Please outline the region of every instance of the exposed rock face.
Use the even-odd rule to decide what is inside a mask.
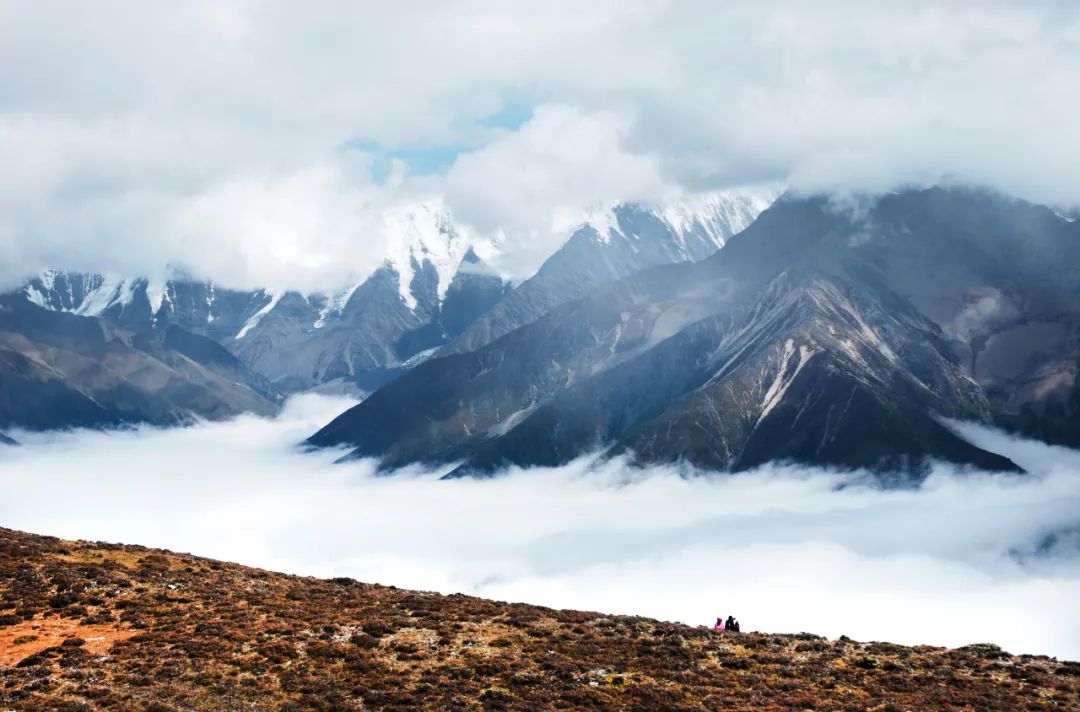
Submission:
[[[362,391],[370,391],[409,368],[412,360],[423,357],[446,342],[480,314],[491,308],[506,292],[509,286],[469,251],[445,291],[441,287],[438,273],[430,263],[416,264],[409,289],[412,305],[401,298],[399,288],[400,274],[387,266],[350,291],[337,309],[330,309],[327,298],[302,296],[293,292],[287,293],[248,331],[224,343],[244,361],[285,390],[302,390],[333,382],[349,384]]]
[[[1080,664],[1031,655],[1013,656],[990,644],[970,645],[954,650],[828,639],[810,634],[725,633],[638,617],[607,615],[388,588],[345,579],[322,580],[283,575],[144,547],[66,541],[0,529],[0,705],[13,709],[143,709],[150,701],[163,709],[515,709],[783,710],[798,709],[977,709],[982,710],[1075,709],[1080,700]]]
[[[356,456],[377,456],[389,467],[417,461],[440,463],[464,462],[458,473],[487,472],[508,464],[559,464],[588,452],[633,452],[641,461],[684,461],[708,468],[743,469],[774,459],[918,472],[927,456],[999,470],[1014,467],[1009,461],[966,444],[937,422],[936,415],[993,422],[1070,443],[1080,437],[1075,374],[1080,357],[1080,227],[1045,208],[977,191],[932,189],[885,196],[856,210],[819,198],[783,198],[719,253],[699,263],[660,268],[597,290],[475,351],[429,361],[335,420],[311,439],[314,445],[351,444]],[[1022,358],[1007,344],[1022,337],[1026,335]]]

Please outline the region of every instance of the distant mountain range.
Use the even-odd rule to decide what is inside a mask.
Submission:
[[[309,438],[310,446],[347,446],[354,457],[377,457],[387,469],[418,462],[450,468],[454,476],[495,472],[509,465],[557,465],[589,453],[628,455],[640,463],[685,463],[708,469],[741,470],[775,459],[920,474],[930,458],[994,469],[1016,469],[1014,463],[961,440],[943,420],[953,418],[988,423],[1053,443],[1080,446],[1080,223],[1051,209],[983,190],[964,188],[906,190],[874,198],[847,199],[789,194],[763,188],[722,193],[666,206],[622,205],[597,213],[577,228],[531,278],[512,286],[483,261],[444,213],[422,208],[402,218],[401,238],[375,273],[345,290],[316,295],[274,290],[234,291],[201,281],[174,279],[164,283],[48,270],[0,300],[0,430],[181,422],[248,412],[272,414],[285,394],[310,390],[359,393],[367,398]]]
[[[203,281],[178,278],[166,281],[47,270],[0,300],[0,429],[114,425],[132,422],[186,422],[197,417],[224,417],[243,411],[273,413],[283,393],[314,390],[368,394],[441,350],[449,352],[472,348],[538,318],[552,308],[586,294],[593,287],[655,265],[696,260],[715,252],[729,236],[745,228],[778,194],[768,187],[724,192],[659,206],[623,205],[596,214],[572,234],[531,279],[514,288],[479,257],[444,212],[423,205],[401,215],[384,265],[363,281],[343,290],[314,295],[267,289],[236,291]],[[214,388],[203,371],[227,368],[232,385]],[[36,400],[33,409],[20,402],[30,395]],[[131,361],[121,369],[114,364],[120,357]]]
[[[1051,442],[1080,445],[1080,225],[1044,207],[979,190],[934,188],[845,203],[823,197],[784,196],[720,251],[698,262],[662,266],[584,291],[584,296],[552,306],[542,317],[483,330],[508,298],[462,334],[441,356],[421,364],[330,423],[308,441],[315,446],[350,446],[354,457],[378,457],[387,469],[414,462],[457,466],[453,475],[485,473],[510,465],[557,465],[587,453],[630,453],[638,462],[684,462],[705,468],[744,469],[777,459],[919,473],[927,457],[993,469],[1016,469],[1010,461],[964,442],[939,421],[942,416],[995,424]]]

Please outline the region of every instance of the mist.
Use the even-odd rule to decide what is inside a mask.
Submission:
[[[14,433],[22,447],[0,447],[0,525],[42,534],[161,547],[296,574],[352,577],[364,581],[569,608],[648,616],[700,625],[734,613],[748,630],[815,633],[859,639],[955,646],[977,642],[993,642],[1012,652],[1080,657],[1080,452],[1018,439],[973,424],[952,424],[966,439],[1008,456],[1029,471],[1026,475],[992,474],[939,465],[920,488],[883,489],[866,475],[779,464],[736,475],[695,473],[668,467],[635,468],[620,459],[601,463],[587,457],[563,467],[517,470],[486,480],[439,480],[442,472],[416,469],[378,477],[372,462],[334,463],[342,451],[303,452],[295,445],[349,404],[348,400],[309,395],[292,398],[276,419],[250,417],[177,429],[140,428],[121,432]]]

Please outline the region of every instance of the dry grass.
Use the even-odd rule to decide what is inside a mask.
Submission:
[[[78,620],[47,616],[35,616],[34,618],[0,628],[0,668],[9,667],[28,657],[57,646],[80,647],[84,653],[92,655],[105,655],[115,642],[131,637],[135,633],[121,624],[81,624]]]
[[[0,709],[263,710],[437,709],[830,710],[1080,710],[1080,665],[1043,657],[1011,656],[988,644],[954,650],[826,640],[813,635],[716,634],[708,630],[635,617],[612,616],[394,589],[351,581],[300,578],[143,548],[69,542],[0,529]]]

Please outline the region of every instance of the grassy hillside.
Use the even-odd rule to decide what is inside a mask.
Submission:
[[[435,709],[628,709],[1005,710],[1080,709],[1080,664],[1032,656],[1012,656],[989,644],[955,650],[827,640],[813,635],[725,634],[637,617],[613,616],[403,590],[342,579],[324,580],[296,577],[142,547],[66,541],[0,529],[0,709],[264,710]]]

